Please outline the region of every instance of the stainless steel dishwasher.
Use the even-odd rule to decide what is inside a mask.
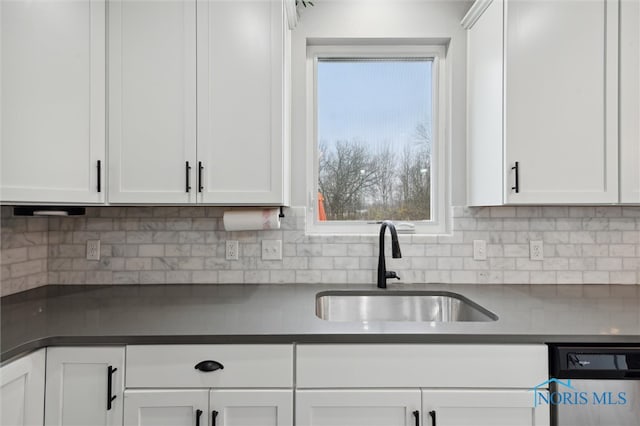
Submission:
[[[550,346],[550,389],[548,397],[542,403],[548,401],[551,410],[551,426],[640,426],[640,345],[632,346],[570,346]]]

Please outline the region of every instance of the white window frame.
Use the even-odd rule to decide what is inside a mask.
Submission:
[[[450,220],[449,192],[447,175],[448,163],[448,134],[446,130],[447,116],[447,96],[445,46],[435,45],[333,45],[307,45],[307,126],[307,179],[308,199],[306,225],[308,234],[340,234],[367,235],[376,234],[379,230],[379,224],[371,221],[322,221],[317,220],[318,196],[318,177],[319,171],[317,129],[317,70],[318,58],[422,58],[432,60],[432,137],[433,141],[431,159],[431,220],[395,222],[398,231],[402,233],[419,234],[442,234],[448,232]]]

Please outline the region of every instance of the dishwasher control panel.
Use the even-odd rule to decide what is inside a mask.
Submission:
[[[550,351],[550,376],[558,378],[585,378],[636,379],[640,378],[640,347],[600,347],[578,346],[551,346]]]

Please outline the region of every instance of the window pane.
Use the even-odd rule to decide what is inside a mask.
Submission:
[[[339,59],[319,59],[317,73],[317,110],[319,161],[319,220],[431,220],[432,87],[432,61],[428,59]]]

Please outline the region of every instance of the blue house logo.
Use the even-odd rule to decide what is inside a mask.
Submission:
[[[615,406],[620,405],[622,406],[627,404],[627,399],[626,392],[616,392],[612,391],[598,392],[587,392],[581,391],[573,386],[569,378],[565,381],[551,377],[550,379],[535,386],[528,390],[533,391],[534,401],[534,407],[541,405],[611,405]],[[553,383],[557,384],[552,392],[547,392],[547,388]]]

